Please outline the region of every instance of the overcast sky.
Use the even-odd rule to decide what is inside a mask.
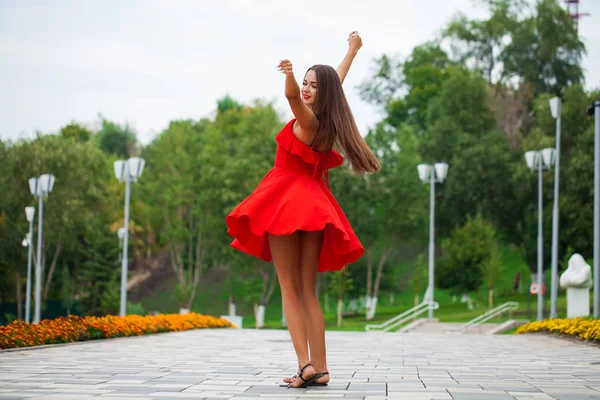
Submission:
[[[131,124],[142,144],[147,144],[174,119],[190,118],[197,119],[215,114],[216,100],[228,94],[236,100],[247,103],[256,98],[273,100],[286,118],[290,116],[283,94],[283,76],[274,69],[280,59],[290,58],[299,79],[310,65],[320,63],[336,66],[346,52],[348,32],[358,29],[364,44],[346,80],[344,86],[358,124],[364,132],[381,118],[373,108],[359,99],[356,86],[371,75],[373,68],[372,60],[384,53],[406,56],[417,45],[434,38],[458,10],[472,17],[484,17],[487,11],[472,0],[373,0],[367,1],[307,0],[300,2],[277,0],[16,0],[0,0],[0,139],[30,138],[37,131],[52,134],[72,120],[96,129],[99,113],[111,121]],[[586,89],[600,87],[600,31],[598,22],[600,18],[600,2],[596,0],[581,0],[581,10],[593,14],[580,22],[580,31],[588,52],[583,63],[586,73]]]

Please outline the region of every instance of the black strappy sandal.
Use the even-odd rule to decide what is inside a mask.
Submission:
[[[301,373],[300,372],[299,370],[296,374],[291,377],[292,380],[296,380],[295,379],[299,377],[297,376]],[[289,383],[285,384],[279,386],[281,387],[288,387]]]
[[[321,373],[316,373],[315,376],[311,379],[311,383],[306,386],[328,386],[328,382],[324,383],[319,383],[315,381],[326,375],[329,375],[329,372],[325,372]]]
[[[312,383],[314,383],[314,380],[316,375],[308,379],[304,379],[303,374],[304,370],[308,367],[313,365],[309,363],[302,367],[297,375],[294,376],[294,378],[299,378],[303,381],[302,385],[298,386],[292,386],[292,382],[291,382],[286,385],[280,385],[280,387],[293,388],[304,388]]]

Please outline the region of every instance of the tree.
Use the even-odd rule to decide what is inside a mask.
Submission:
[[[146,179],[140,183],[142,190],[153,206],[153,212],[161,216],[159,232],[159,239],[163,245],[167,246],[171,261],[171,266],[178,282],[178,292],[181,296],[181,307],[188,309],[192,306],[205,264],[205,257],[207,245],[204,235],[203,224],[210,215],[210,208],[199,208],[198,184],[203,167],[200,163],[199,157],[203,150],[203,134],[215,136],[219,132],[206,132],[209,128],[207,124],[195,125],[190,121],[175,121],[147,148],[147,166]]]
[[[559,225],[560,229],[558,255],[565,254],[569,246],[584,254],[592,254],[592,241],[590,237],[580,233],[592,231],[593,211],[589,206],[593,198],[593,171],[590,167],[593,163],[593,152],[588,150],[594,147],[593,130],[593,118],[585,117],[584,112],[591,102],[598,97],[598,92],[586,94],[581,85],[574,85],[563,90],[560,167]],[[526,167],[525,162],[521,159],[514,171],[515,181],[521,181],[525,183],[515,187],[515,193],[525,213],[522,219],[524,223],[519,236],[514,242],[521,247],[523,256],[531,271],[535,273],[537,269],[537,175]],[[543,94],[535,100],[533,110],[535,118],[531,131],[523,138],[522,151],[542,149],[555,146],[555,119],[552,117],[548,103],[551,95]],[[544,254],[550,254],[551,246],[552,208],[547,206],[553,202],[553,180],[554,170],[544,171],[543,186],[543,196],[544,211],[543,216]]]
[[[98,146],[105,154],[112,155],[116,155],[117,157],[127,159],[135,154],[136,138],[135,134],[127,124],[123,127],[113,122],[107,120],[101,117],[101,128],[96,134],[94,139]]]
[[[243,109],[243,105],[239,103],[233,99],[228,95],[223,98],[219,100],[217,100],[217,112],[221,115],[226,112],[232,110],[239,112]]]
[[[488,306],[490,310],[493,309],[493,305],[494,291],[495,290],[498,278],[502,270],[502,261],[499,252],[498,247],[495,243],[491,248],[491,251],[484,270],[485,279],[488,289]]]
[[[481,217],[479,213],[474,217],[469,216],[465,224],[455,229],[448,239],[442,239],[442,247],[446,255],[446,260],[440,267],[436,277],[438,281],[436,286],[444,289],[450,289],[458,294],[477,291],[483,282],[485,265],[489,262],[495,243],[495,228]]]
[[[417,136],[409,127],[396,129],[381,123],[367,137],[369,145],[382,161],[382,168],[379,173],[343,182],[341,191],[337,186],[337,181],[332,180],[333,191],[339,194],[339,200],[356,232],[363,242],[367,257],[367,286],[366,291],[368,308],[367,320],[374,317],[384,269],[400,250],[399,243],[417,241],[423,229],[426,212],[426,205],[420,201],[422,186],[416,172],[419,161]],[[357,181],[356,187],[351,190],[347,187]],[[374,277],[371,269],[376,266]]]
[[[517,23],[511,33],[512,40],[501,55],[500,59],[504,65],[503,79],[519,78],[531,82],[538,93],[548,92],[560,95],[562,89],[583,80],[583,70],[581,66],[581,60],[585,52],[585,47],[578,35],[574,22],[556,0],[537,0],[536,14]]]
[[[71,278],[67,264],[63,264],[60,281],[62,285],[62,303],[66,310],[66,316],[69,316],[71,313],[71,309],[73,305],[74,301],[74,291],[75,289],[73,280]]]
[[[353,280],[350,274],[346,274],[342,271],[338,271],[336,272],[331,272],[329,277],[328,284],[328,289],[332,292],[333,296],[337,299],[337,327],[340,328],[342,327],[343,312],[343,305],[345,294],[353,288]]]
[[[511,150],[518,151],[526,134],[531,128],[532,117],[531,108],[534,98],[533,87],[529,82],[523,81],[515,88],[500,83],[489,87],[489,105],[495,116],[496,130],[503,133],[509,144]]]
[[[215,123],[221,130],[223,136],[220,140],[228,142],[227,150],[223,155],[225,161],[222,168],[222,175],[214,185],[220,188],[219,199],[221,207],[219,216],[215,226],[221,234],[216,240],[223,250],[219,262],[223,266],[229,264],[228,270],[233,272],[237,269],[245,272],[251,269],[255,268],[251,273],[261,275],[260,292],[253,298],[260,298],[259,307],[266,307],[276,284],[276,277],[272,268],[263,262],[256,264],[248,262],[248,256],[237,251],[228,246],[232,238],[226,234],[224,223],[226,215],[246,197],[251,193],[268,171],[272,168],[276,147],[275,135],[282,129],[283,124],[271,104],[267,104],[257,101],[251,107],[247,107],[241,110],[236,107],[218,114]],[[229,297],[235,298],[234,287]]]
[[[490,18],[482,20],[469,20],[464,15],[460,15],[452,21],[444,31],[444,36],[450,40],[453,50],[452,54],[457,61],[471,65],[482,72],[490,83],[501,83],[529,81],[533,86],[536,94],[546,92],[559,94],[562,88],[583,81],[583,72],[580,63],[586,49],[578,36],[574,23],[557,0],[537,0],[535,9],[530,11],[527,1],[517,0],[486,0],[490,13]]]
[[[416,307],[419,303],[419,293],[422,293],[426,290],[428,281],[428,268],[427,263],[425,263],[424,257],[421,253],[417,258],[414,264],[411,280],[411,287],[413,291],[414,295],[414,304]]]
[[[80,143],[69,140],[57,135],[43,135],[31,141],[21,141],[10,147],[6,154],[6,173],[1,194],[7,228],[14,231],[4,242],[0,249],[3,253],[0,259],[15,260],[20,258],[10,253],[18,246],[28,228],[23,213],[23,207],[27,205],[35,206],[37,202],[31,194],[28,179],[46,173],[54,174],[56,180],[53,191],[44,201],[44,217],[42,259],[42,301],[51,295],[53,275],[62,255],[76,253],[82,244],[82,238],[87,222],[96,215],[106,212],[104,186],[108,179],[110,168],[102,152],[88,142]],[[59,294],[58,287],[54,287],[54,295]],[[24,260],[19,265],[27,265]]]
[[[494,82],[494,72],[501,67],[499,59],[506,47],[507,39],[518,23],[518,15],[523,13],[526,2],[521,0],[487,0],[486,2],[490,10],[490,17],[486,20],[469,20],[464,14],[460,14],[452,20],[443,32],[443,36],[450,39],[453,53],[459,63],[472,65],[484,75],[489,82]]]
[[[395,58],[384,55],[375,61],[375,72],[373,76],[359,86],[360,93],[363,100],[383,108],[386,112],[385,122],[398,128],[404,123],[417,125],[421,131],[425,128],[427,115],[430,102],[436,97],[448,75],[447,71],[451,63],[446,53],[442,50],[437,42],[429,42],[415,48],[412,53],[404,63]]]
[[[251,192],[271,166],[275,150],[275,134],[282,126],[271,104],[254,103],[254,107],[234,107],[221,110],[214,123],[204,120],[197,123],[190,121],[173,122],[147,149],[148,161],[148,178],[141,183],[146,197],[151,199],[152,211],[162,218],[154,222],[159,242],[166,246],[171,258],[171,264],[179,286],[182,307],[191,309],[204,270],[210,266],[219,266],[226,270],[232,270],[232,264],[236,264],[227,243],[230,239],[226,234],[225,217],[229,211]]]
[[[425,130],[428,111],[432,100],[438,96],[442,88],[443,84],[449,76],[449,69],[452,64],[447,55],[440,47],[439,43],[433,42],[429,42],[414,49],[410,57],[405,62],[403,66],[404,84],[408,92],[405,98],[407,117],[405,122],[409,124],[414,124],[418,126],[421,131]],[[393,103],[389,103],[387,108],[388,112],[388,122],[395,126],[400,122],[400,118],[395,118]]]
[[[423,136],[421,143],[421,153],[426,160],[449,161],[465,147],[469,138],[477,139],[493,129],[495,123],[492,112],[487,102],[488,94],[486,83],[479,74],[458,67],[452,69],[448,78],[444,83],[439,95],[430,106],[427,122],[428,129]]]
[[[272,296],[277,285],[277,275],[274,266],[270,263],[266,263],[257,259],[250,259],[250,256],[244,256],[245,259],[248,259],[245,268],[241,268],[242,271],[247,272],[247,276],[243,281],[244,291],[247,295],[246,300],[252,302],[254,307],[255,323],[255,327],[259,329],[264,327],[264,323],[266,308]]]
[[[119,255],[119,247],[117,243],[117,236],[110,232],[108,223],[99,219],[89,219],[86,225],[85,238],[85,243],[79,250],[82,261],[78,276],[72,277],[77,284],[77,291],[81,299],[81,307],[83,312],[90,315],[118,314],[120,305],[121,261]],[[68,281],[62,285],[69,285]]]
[[[60,133],[61,136],[68,139],[72,139],[78,142],[86,142],[92,137],[93,133],[88,129],[83,126],[73,122],[61,128]]]
[[[376,65],[374,76],[369,80],[359,85],[360,96],[363,100],[376,106],[385,107],[397,94],[402,87],[403,83],[402,68],[402,62],[396,57],[391,57],[385,54],[374,61]]]
[[[494,130],[495,125],[494,116],[488,102],[489,96],[486,82],[477,74],[458,68],[451,71],[450,76],[444,83],[441,92],[432,105],[428,119],[429,131],[423,135],[421,142],[421,150],[424,160],[431,162],[448,162],[450,167],[447,178],[444,183],[436,188],[436,208],[440,211],[436,224],[440,236],[447,234],[456,226],[464,224],[466,215],[480,210],[484,217],[494,222],[515,244],[520,242],[520,221],[522,221],[522,209],[514,206],[517,199],[514,188],[519,183],[513,175],[515,163],[521,163],[522,154],[511,152],[506,136]]]
[[[523,183],[515,179],[516,163],[526,164],[522,160],[522,154],[515,153],[510,151],[506,140],[500,133],[490,132],[478,138],[464,137],[460,144],[461,150],[450,159],[448,176],[445,182],[437,187],[436,195],[443,201],[435,204],[439,211],[439,216],[436,223],[441,234],[449,234],[452,227],[464,224],[467,215],[479,211],[485,219],[492,221],[507,238],[515,243],[519,243],[523,217],[523,209],[514,205],[520,204],[515,188]]]

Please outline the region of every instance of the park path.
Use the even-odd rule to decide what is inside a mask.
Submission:
[[[282,377],[295,373],[294,355],[287,331],[271,330],[199,330],[88,342],[16,351],[0,351],[0,399],[183,399],[366,399],[453,399],[457,400],[534,399],[558,399],[563,400],[600,399],[600,346],[543,335],[414,334],[350,332],[327,332],[329,360],[332,382],[328,387],[313,387],[306,389],[290,389],[279,387]]]

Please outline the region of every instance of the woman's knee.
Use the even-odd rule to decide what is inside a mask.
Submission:
[[[302,294],[301,287],[293,280],[286,282],[280,282],[280,286],[282,297],[287,298],[292,298],[296,299],[301,300]]]
[[[317,297],[315,288],[311,286],[302,288],[301,293],[302,302],[305,303],[309,303],[313,302],[318,301],[318,297]]]

